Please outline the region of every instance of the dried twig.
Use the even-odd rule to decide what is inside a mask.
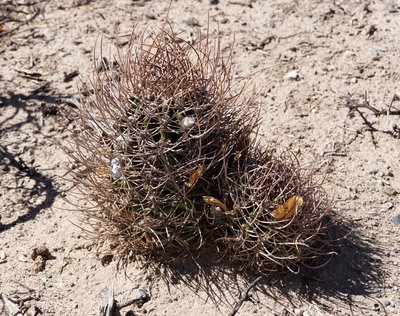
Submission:
[[[134,294],[133,298],[125,302],[121,303],[117,302],[114,298],[113,286],[111,286],[106,289],[104,293],[103,300],[100,307],[99,316],[113,316],[119,314],[119,310],[130,305],[134,303],[144,303],[150,300],[150,297],[146,290],[140,289]]]
[[[252,4],[252,0],[229,0],[228,2],[229,4],[245,6],[252,8],[253,7]]]
[[[34,13],[33,13],[31,17],[19,24],[13,28],[9,30],[1,32],[0,33],[0,37],[3,36],[10,34],[11,34],[17,30],[22,26],[29,23],[35,19],[39,14],[40,13],[40,9],[36,9]]]
[[[395,125],[392,129],[384,130],[379,129],[374,126],[377,123],[369,121],[364,111],[364,109],[373,113],[377,117],[382,115],[386,115],[387,126],[388,124],[388,119],[389,115],[400,115],[400,110],[393,107],[393,103],[399,99],[395,93],[390,104],[387,110],[383,109],[379,109],[373,106],[369,103],[368,96],[367,92],[365,92],[363,102],[360,102],[352,98],[350,94],[340,97],[346,101],[345,105],[349,110],[349,112],[346,119],[351,116],[354,112],[358,113],[363,122],[365,126],[360,129],[355,131],[356,136],[351,142],[355,140],[363,131],[370,131],[373,143],[376,147],[377,143],[373,132],[380,132],[392,135],[394,137],[398,139],[399,135]],[[345,131],[349,129],[344,126]]]
[[[252,288],[257,284],[257,282],[261,280],[262,276],[260,276],[254,280],[245,290],[242,295],[239,301],[237,302],[236,303],[233,309],[230,313],[229,316],[233,316],[237,313],[244,302],[245,301],[249,298],[249,293]]]

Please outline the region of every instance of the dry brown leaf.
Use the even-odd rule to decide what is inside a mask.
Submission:
[[[188,180],[185,184],[187,187],[191,188],[203,174],[204,173],[204,169],[203,165],[198,165],[198,166],[195,172],[190,176]]]
[[[203,196],[203,200],[206,204],[218,207],[222,209],[225,213],[228,213],[229,211],[227,207],[224,203],[217,199],[213,197],[209,196]]]
[[[303,200],[301,196],[293,195],[288,201],[283,204],[279,206],[272,212],[272,216],[276,219],[278,220],[287,219],[292,217],[296,214],[299,209],[303,204]]]

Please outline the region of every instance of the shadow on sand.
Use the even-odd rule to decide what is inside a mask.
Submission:
[[[15,218],[9,223],[2,223],[0,218],[0,234],[17,225],[34,219],[38,215],[40,211],[49,208],[53,204],[58,193],[54,185],[54,181],[51,177],[47,176],[41,171],[30,165],[23,159],[24,149],[20,150],[17,154],[12,153],[4,144],[6,143],[18,146],[22,149],[29,145],[24,139],[19,141],[7,138],[10,133],[21,131],[25,127],[37,133],[42,133],[43,121],[43,117],[61,114],[61,100],[68,97],[52,94],[48,84],[47,84],[27,95],[8,92],[8,96],[0,96],[0,176],[0,180],[3,189],[9,192],[13,190],[23,189],[30,193],[20,197],[16,203],[23,206],[24,211]],[[4,180],[7,173],[11,173],[13,178],[12,182],[16,185],[6,184]],[[19,182],[23,186],[24,180],[34,184],[27,188],[17,186]],[[40,199],[40,204],[32,204],[32,198]]]
[[[302,305],[315,304],[318,308],[328,314],[338,308],[342,311],[354,312],[357,314],[367,312],[353,300],[353,296],[360,296],[367,297],[377,292],[381,287],[385,276],[381,268],[381,262],[382,250],[371,241],[360,235],[354,227],[354,223],[342,223],[331,228],[330,234],[333,239],[338,240],[334,247],[337,254],[324,266],[318,269],[303,267],[297,275],[287,272],[276,272],[262,278],[253,289],[249,299],[255,304],[261,304],[272,312],[276,312],[272,307],[264,305],[262,301],[257,298],[261,294],[271,298],[290,316],[293,309]],[[256,279],[259,275],[250,272],[242,273],[235,265],[216,262],[209,253],[203,254],[198,259],[182,261],[165,265],[157,265],[155,273],[162,276],[171,293],[174,287],[183,284],[196,294],[206,293],[207,299],[212,301],[218,310],[222,305],[232,309],[234,303],[232,296],[238,301],[248,285]],[[321,260],[329,260],[329,258],[321,258]]]

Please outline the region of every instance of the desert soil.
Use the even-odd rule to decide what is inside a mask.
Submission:
[[[105,262],[104,249],[98,248],[78,227],[81,221],[70,202],[82,205],[83,201],[72,195],[67,171],[70,163],[63,149],[76,127],[73,111],[80,97],[79,90],[90,88],[90,79],[100,57],[99,48],[94,58],[94,49],[103,41],[103,56],[113,52],[117,41],[123,51],[134,25],[151,28],[160,24],[167,15],[173,22],[175,30],[190,38],[193,28],[208,29],[214,37],[218,28],[223,52],[227,53],[234,38],[235,81],[251,75],[260,92],[259,103],[263,115],[262,136],[266,143],[289,147],[296,152],[303,165],[327,177],[325,188],[334,200],[333,212],[345,221],[338,225],[338,238],[344,225],[352,230],[328,265],[317,270],[304,269],[295,276],[287,272],[277,273],[258,282],[236,315],[400,315],[400,179],[400,66],[399,53],[400,7],[393,1],[224,0],[217,1],[201,0],[32,1],[0,0],[0,217],[0,314],[55,315],[97,315],[103,290],[112,284],[117,301],[129,300],[140,287],[146,289],[151,296],[150,301],[140,306],[125,307],[122,314],[132,309],[136,315],[228,315],[246,288],[257,276],[240,274],[232,267],[183,264],[146,270],[141,263],[132,263],[125,270],[117,272],[117,261]],[[43,266],[31,256],[44,246],[49,250]]]

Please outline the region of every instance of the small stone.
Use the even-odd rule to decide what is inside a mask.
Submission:
[[[28,260],[26,256],[22,255],[21,254],[18,258],[19,261],[23,262],[27,262]]]
[[[399,214],[395,216],[394,216],[392,220],[392,223],[396,225],[400,225],[400,214]]]
[[[387,47],[383,46],[375,46],[373,47],[376,51],[383,52],[388,52],[389,50]]]
[[[380,178],[384,177],[385,173],[383,172],[385,171],[379,170],[375,173],[375,176]]]
[[[351,78],[350,82],[354,84],[357,83],[357,78],[353,77],[354,78]]]
[[[209,4],[211,5],[215,5],[219,4],[219,0],[209,0]]]
[[[386,203],[382,205],[382,209],[383,211],[387,211],[393,208],[394,206],[395,205],[391,202],[386,202]]]
[[[398,192],[391,186],[390,185],[388,186],[384,186],[383,189],[383,193],[384,193],[389,196],[393,196],[397,195]]]
[[[8,257],[7,256],[4,250],[0,250],[0,260],[4,260]]]
[[[291,70],[293,71],[289,71],[285,76],[285,78],[293,80],[298,80],[304,77],[296,70]]]
[[[384,306],[386,307],[391,306],[391,302],[388,300],[384,300],[383,303]]]
[[[385,202],[387,203],[383,204],[383,210],[389,210],[393,208],[394,206],[394,204],[390,202]]]
[[[392,3],[393,4],[386,4],[385,9],[387,12],[392,13],[397,13],[399,8],[398,7],[397,5]]]
[[[149,19],[154,20],[156,19],[156,16],[154,12],[152,11],[146,11],[144,14],[145,17]]]
[[[186,129],[190,129],[196,122],[196,121],[195,117],[189,116],[188,117],[184,117],[181,122],[181,126]]]
[[[194,17],[191,17],[186,20],[185,19],[185,23],[190,27],[193,27],[200,26],[199,20]]]
[[[221,19],[220,22],[221,24],[225,24],[229,22],[229,19],[225,17]]]
[[[46,28],[44,31],[44,35],[47,40],[51,40],[55,38],[57,34],[57,29],[51,28]]]

